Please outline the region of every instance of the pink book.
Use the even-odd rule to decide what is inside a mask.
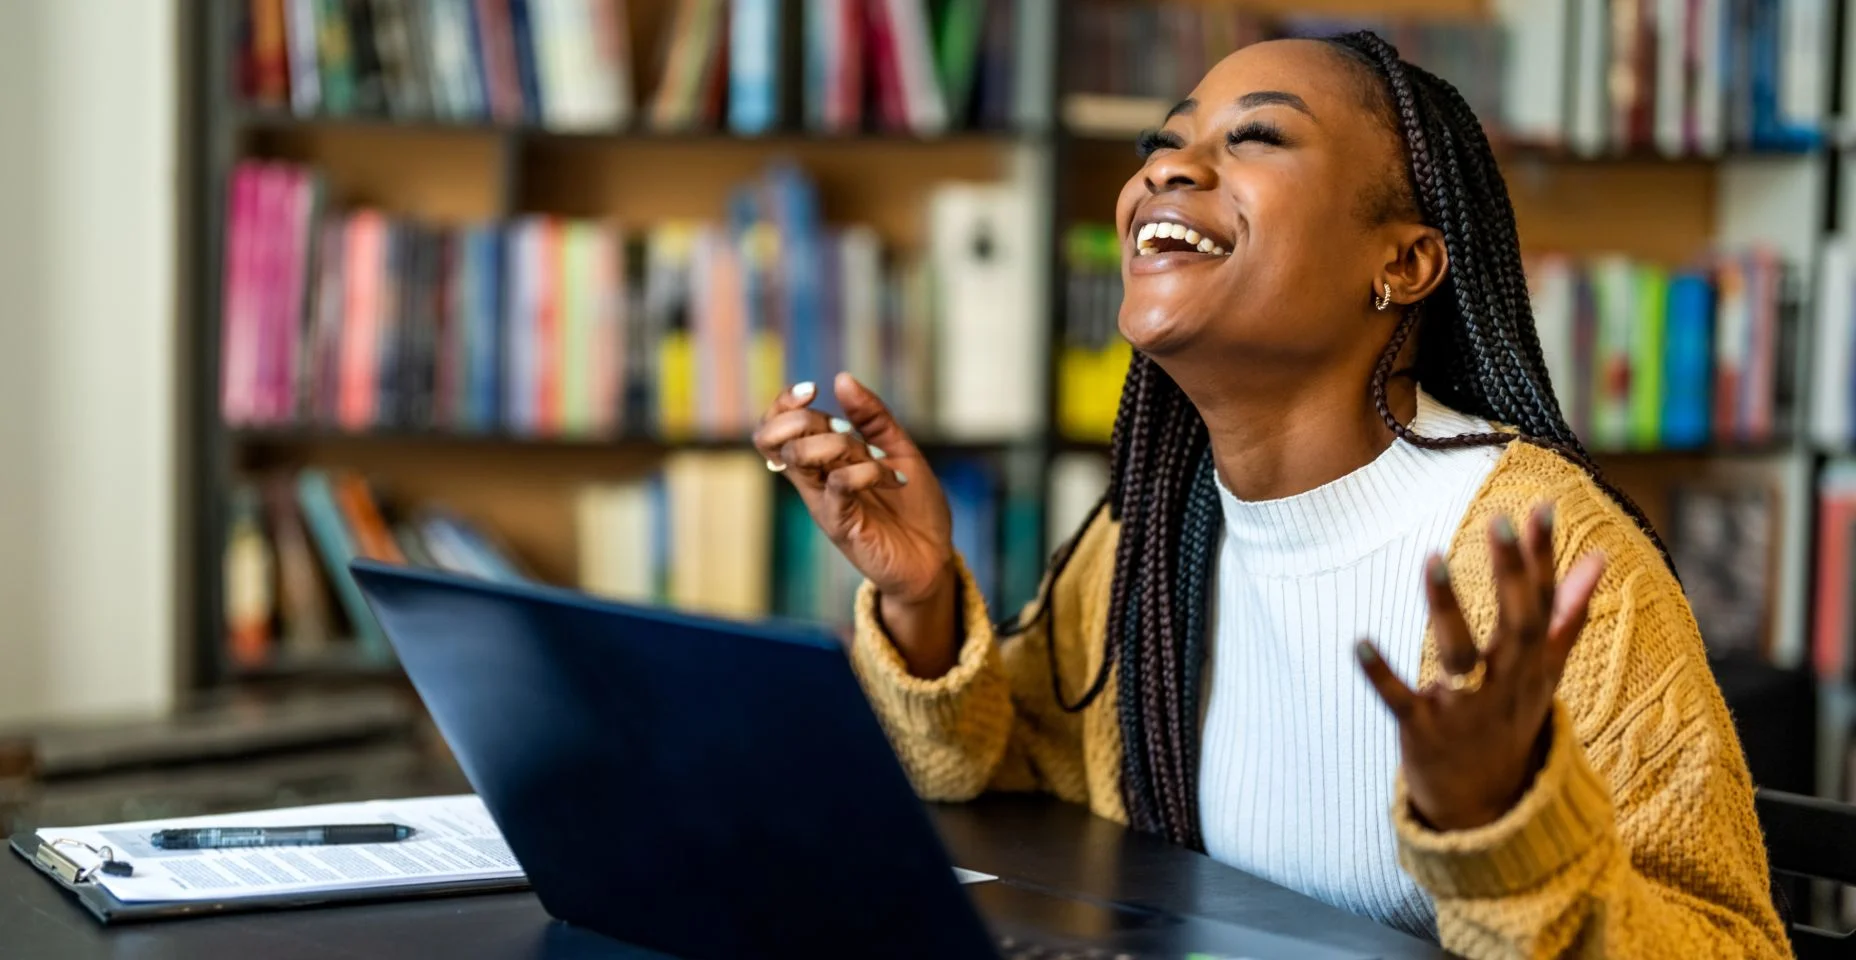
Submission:
[[[1749,280],[1752,303],[1751,345],[1745,372],[1746,440],[1754,444],[1771,442],[1774,433],[1775,379],[1776,375],[1781,267],[1772,252],[1763,250],[1752,254]]]
[[[340,387],[338,401],[338,422],[346,430],[363,431],[375,423],[378,391],[377,366],[385,231],[384,218],[378,212],[364,211],[353,215],[349,221],[345,255],[345,311],[341,338]]]
[[[258,171],[256,165],[248,162],[235,167],[229,186],[224,247],[221,331],[221,391],[222,417],[229,424],[247,423],[250,417],[249,398],[254,374],[251,349],[252,338],[250,251],[257,205]]]
[[[563,301],[567,294],[564,288],[563,227],[560,220],[550,217],[539,218],[536,241],[539,251],[535,284],[537,308],[535,312],[536,410],[537,432],[545,436],[555,436],[561,434],[564,421],[564,325],[562,321]]]
[[[286,172],[286,213],[279,254],[280,279],[275,332],[272,354],[274,365],[269,382],[271,390],[267,411],[274,422],[290,422],[296,414],[301,345],[308,326],[305,316],[311,245],[313,241],[314,187],[311,174],[301,169],[291,169]]]
[[[250,419],[258,424],[271,421],[271,400],[278,374],[277,354],[281,337],[279,323],[282,304],[281,259],[288,223],[288,173],[280,164],[268,164],[260,171],[258,208],[251,275],[253,281],[255,318],[253,344],[254,372],[250,401]]]

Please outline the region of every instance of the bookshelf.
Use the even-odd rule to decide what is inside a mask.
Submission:
[[[599,436],[539,436],[501,428],[469,433],[427,428],[343,429],[325,424],[232,424],[222,416],[219,393],[228,181],[240,159],[259,158],[311,166],[321,175],[329,209],[373,208],[437,224],[458,225],[537,214],[622,222],[630,230],[673,219],[723,220],[734,188],[782,160],[805,172],[816,187],[825,223],[868,225],[891,255],[918,256],[932,247],[928,213],[938,186],[949,180],[1027,184],[1038,242],[1032,281],[1042,303],[1040,337],[1061,346],[1068,324],[1066,240],[1072,227],[1111,219],[1113,199],[1135,166],[1132,128],[1067,126],[1066,72],[1091,51],[1057,39],[1086,4],[1017,1],[1049,12],[1047,76],[1019,78],[1049,91],[1033,121],[929,135],[906,132],[811,133],[790,124],[750,138],[712,130],[663,132],[642,124],[565,132],[535,123],[314,115],[254,106],[233,94],[238,3],[197,0],[194,109],[190,118],[192,230],[200,239],[190,275],[188,544],[191,685],[198,687],[395,676],[391,667],[344,650],[240,667],[227,656],[223,568],[233,482],[242,475],[307,467],[340,468],[375,478],[399,501],[440,503],[489,530],[537,578],[571,585],[580,573],[575,496],[586,485],[648,476],[677,453],[738,451],[746,444],[731,436],[678,439],[634,428]],[[1855,138],[1837,135],[1831,145],[1804,149],[1734,148],[1715,155],[1669,157],[1641,145],[1595,155],[1513,140],[1497,145],[1527,253],[1589,258],[1617,254],[1674,269],[1718,250],[1764,244],[1798,270],[1796,369],[1811,369],[1816,268],[1827,236],[1854,220],[1831,209],[1851,202],[1840,186]],[[1713,441],[1689,450],[1642,449],[1604,454],[1600,463],[1663,526],[1673,514],[1668,490],[1682,484],[1763,485],[1776,491],[1769,655],[1782,668],[1809,661],[1816,485],[1824,465],[1851,454],[1810,440],[1802,402],[1769,437],[1748,443]],[[932,458],[980,459],[1044,492],[1062,459],[1101,454],[1099,438],[1069,436],[1059,428],[1060,357],[1054,348],[1042,376],[1044,425],[1015,436],[982,440],[923,436]],[[1239,8],[1262,15],[1401,18],[1419,22],[1487,21],[1509,5],[1493,0],[1241,0]],[[676,10],[677,0],[629,0],[630,84],[643,100],[655,86],[652,54]],[[1038,558],[1071,521],[1048,510],[998,521],[1001,530],[1033,531]],[[1827,735],[1847,725],[1856,708],[1821,719]],[[1835,769],[1826,746],[1819,783]],[[1224,9],[1233,4],[1194,0],[1198,7]]]

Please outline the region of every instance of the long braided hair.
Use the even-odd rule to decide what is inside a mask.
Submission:
[[[1325,40],[1360,72],[1366,96],[1403,142],[1410,166],[1375,216],[1416,215],[1442,232],[1449,258],[1447,278],[1422,307],[1407,309],[1377,360],[1366,391],[1382,420],[1397,437],[1420,448],[1443,449],[1523,442],[1552,450],[1587,471],[1663,550],[1641,509],[1600,475],[1561,413],[1551,386],[1533,321],[1512,206],[1482,125],[1462,97],[1447,81],[1401,60],[1395,48],[1371,32],[1357,32]],[[1104,509],[1121,522],[1101,670],[1074,701],[1064,692],[1051,643],[1051,684],[1061,707],[1082,711],[1105,690],[1114,663],[1122,740],[1122,791],[1133,826],[1197,850],[1202,848],[1197,799],[1199,685],[1205,658],[1207,597],[1222,524],[1206,427],[1186,395],[1156,363],[1137,352],[1128,372],[1113,433],[1111,485],[1084,528]],[[1386,388],[1402,349],[1417,332],[1416,368],[1409,371],[1440,403],[1512,427],[1513,431],[1434,438],[1415,435],[1390,411]],[[1049,590],[1043,602],[1017,629],[1051,616]],[[1053,559],[1052,583],[1070,555],[1068,546]]]

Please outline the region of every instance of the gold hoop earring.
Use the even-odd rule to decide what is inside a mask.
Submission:
[[[1383,282],[1383,293],[1381,296],[1374,298],[1374,306],[1377,311],[1383,312],[1387,310],[1391,304],[1392,293],[1389,283]]]

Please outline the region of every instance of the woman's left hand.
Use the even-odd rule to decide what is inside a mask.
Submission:
[[[1556,583],[1550,506],[1534,511],[1520,537],[1508,517],[1499,515],[1490,525],[1490,549],[1500,608],[1497,624],[1481,653],[1465,620],[1442,557],[1432,557],[1425,578],[1442,678],[1415,693],[1392,671],[1369,640],[1361,640],[1357,651],[1366,675],[1400,724],[1403,775],[1414,812],[1432,828],[1443,831],[1470,829],[1496,821],[1521,799],[1544,763],[1550,743],[1549,719],[1556,689],[1572,645],[1586,622],[1589,601],[1604,569],[1605,558],[1597,553],[1583,557]]]

